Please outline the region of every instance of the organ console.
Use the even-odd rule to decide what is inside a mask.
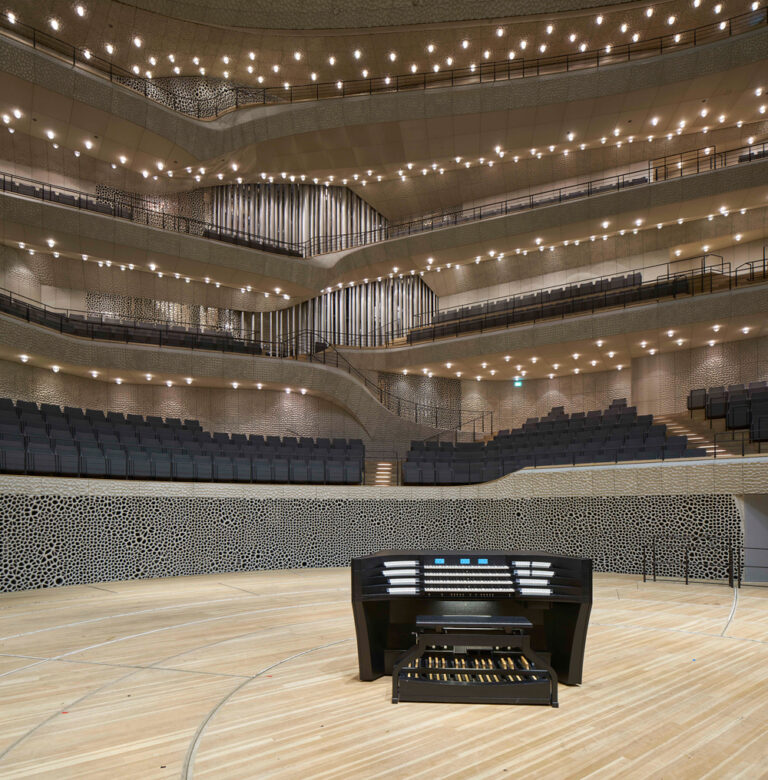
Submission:
[[[539,552],[485,552],[391,551],[352,559],[352,597],[357,639],[360,680],[373,680],[385,674],[393,674],[393,701],[447,701],[525,703],[547,703],[557,706],[557,683],[581,684],[585,640],[592,600],[592,563],[590,559],[551,555]]]

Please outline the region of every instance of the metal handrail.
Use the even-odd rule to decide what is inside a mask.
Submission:
[[[229,331],[202,328],[200,333],[182,332],[166,321],[163,329],[147,330],[147,323],[137,320],[110,322],[111,318],[99,317],[97,321],[72,318],[73,310],[66,310],[67,314],[9,292],[0,292],[0,312],[67,334],[129,343],[150,343],[159,347],[168,346],[196,349],[207,349],[247,355],[285,359],[304,359],[343,370],[362,384],[371,395],[390,411],[397,415],[428,426],[453,428],[457,421],[481,418],[492,420],[492,411],[426,404],[402,397],[373,382],[332,345],[324,343],[315,331],[300,331],[280,340],[271,341],[234,335]],[[142,338],[129,338],[132,334]]]
[[[543,302],[522,306],[511,306],[501,311],[439,322],[410,329],[408,333],[409,344],[416,345],[451,337],[457,338],[473,333],[478,333],[525,324],[530,325],[540,321],[564,318],[571,315],[590,314],[610,308],[642,305],[667,298],[720,292],[721,288],[714,283],[717,278],[726,279],[729,291],[735,286],[735,276],[730,270],[730,263],[722,263],[722,270],[716,266],[675,273],[667,278],[662,277],[645,284],[566,298],[552,302]],[[658,287],[666,281],[679,282],[683,280],[688,283],[678,289],[676,285],[669,291]],[[639,290],[646,290],[649,297],[632,297]],[[618,300],[611,300],[615,296],[619,296]]]
[[[768,141],[718,152],[714,146],[703,147],[654,159],[647,165],[629,172],[581,183],[541,191],[480,206],[450,211],[368,231],[308,239],[303,242],[288,242],[243,231],[224,228],[217,224],[193,218],[128,204],[116,196],[99,196],[62,186],[57,186],[8,172],[0,172],[1,189],[71,207],[83,208],[132,221],[135,213],[150,226],[272,252],[307,258],[319,254],[353,248],[483,220],[623,190],[629,187],[643,186],[760,160],[768,160]],[[14,192],[20,184],[32,186],[33,192]],[[60,202],[61,194],[74,198],[74,202]]]
[[[531,304],[523,304],[521,299],[530,295],[539,296],[558,289],[578,286],[584,284],[610,281],[620,276],[633,275],[639,273],[647,277],[646,281],[657,281],[668,280],[690,271],[701,273],[708,271],[723,273],[730,270],[730,264],[725,262],[723,256],[713,253],[706,254],[626,271],[622,274],[604,274],[558,285],[551,285],[534,289],[512,296],[499,296],[457,306],[454,305],[436,309],[432,312],[414,315],[415,324],[414,328],[448,322],[458,319],[465,321],[472,317],[462,317],[458,314],[462,309],[480,307],[479,311],[472,313],[473,317],[491,313],[488,308],[505,301],[510,304],[508,308],[513,311],[517,308],[529,308]],[[697,269],[673,270],[674,266],[696,263],[698,260],[701,266]],[[457,312],[456,317],[439,321],[436,319],[442,314],[447,314]],[[717,262],[707,265],[708,258],[716,258]],[[619,288],[614,291],[620,291],[626,288]]]
[[[131,73],[89,51],[71,45],[45,32],[18,21],[11,23],[5,14],[0,17],[0,33],[52,55],[139,93],[177,112],[200,119],[217,117],[223,113],[246,106],[313,101],[328,99],[480,84],[597,68],[675,52],[719,41],[749,32],[768,23],[768,8],[764,7],[726,19],[676,33],[669,33],[646,40],[575,53],[534,58],[519,58],[480,63],[474,66],[435,72],[430,71],[372,78],[306,84],[293,86],[256,88],[238,85],[224,88],[213,98],[194,98],[165,87],[156,80]]]
[[[157,325],[160,339],[166,334],[175,337],[182,335],[203,339],[207,337],[224,338],[222,344],[239,343],[259,348],[259,355],[293,358],[309,354],[321,362],[328,359],[316,357],[328,349],[345,348],[386,348],[412,333],[418,332],[418,328],[407,328],[390,324],[387,331],[372,335],[336,333],[320,330],[308,329],[292,332],[280,341],[255,338],[249,334],[249,329],[230,326],[207,325],[179,319],[173,320],[156,317],[127,317],[116,314],[97,314],[85,310],[63,307],[53,307],[0,286],[0,297],[37,311],[41,315],[48,314],[56,317],[76,319],[79,325],[92,329],[98,327],[144,328]],[[738,272],[751,263],[743,263],[732,273],[730,264],[718,255],[702,256],[700,268],[680,272],[672,271],[669,267],[680,261],[651,267],[668,269],[649,284],[652,286],[660,281],[685,278],[689,280],[687,292],[676,292],[675,296],[719,292],[712,281],[718,277],[728,280],[728,289],[737,286]],[[587,314],[607,307],[596,305],[599,298],[605,304],[604,295],[635,288],[623,288],[619,290],[564,299],[558,303],[593,301],[590,308],[581,307],[577,311],[548,314],[541,304],[511,308],[506,314],[514,315],[516,311],[533,311],[540,309],[542,314],[526,320],[527,325],[542,319],[563,318],[570,313]],[[455,321],[480,323],[479,332],[484,331],[484,318],[492,315],[483,315]],[[635,303],[649,303],[669,296],[659,293],[658,297],[616,304],[625,306]],[[763,269],[762,278],[768,280],[768,264],[761,260],[754,260],[754,267]],[[720,263],[712,265],[706,265],[706,257],[717,257]],[[505,327],[518,324],[513,315]],[[760,276],[753,271],[750,281],[755,282]],[[543,289],[542,293],[563,286],[559,285]],[[192,328],[193,332],[181,332],[179,328]],[[196,346],[200,348],[219,349],[215,346]],[[630,274],[649,269],[634,269]],[[21,317],[29,320],[28,315]]]

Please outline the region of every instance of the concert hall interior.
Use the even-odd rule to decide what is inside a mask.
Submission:
[[[501,777],[757,777],[768,762],[765,736],[768,581],[768,7],[765,0],[442,0],[315,0],[11,0],[0,9],[0,534],[0,777]]]

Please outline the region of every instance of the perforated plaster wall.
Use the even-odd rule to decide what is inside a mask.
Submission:
[[[665,538],[671,535],[701,540],[692,546],[689,571],[693,577],[718,578],[726,576],[727,548],[708,541],[709,537],[740,539],[740,521],[735,501],[731,495],[647,496],[457,500],[394,500],[174,497],[163,496],[160,484],[156,495],[112,496],[5,493],[0,496],[2,541],[1,590],[8,591],[92,582],[260,569],[345,566],[353,556],[394,548],[415,549],[537,549],[593,557],[597,571],[640,573],[645,543],[658,534],[657,565],[659,574],[682,574],[684,544]]]

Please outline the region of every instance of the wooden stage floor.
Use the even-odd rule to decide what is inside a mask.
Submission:
[[[746,587],[736,593],[721,584],[643,583],[634,576],[596,575],[594,608],[589,629],[583,687],[560,687],[560,708],[480,705],[390,704],[391,680],[358,682],[347,569],[263,572],[97,584],[0,596],[0,778],[375,778],[574,778],[597,777],[646,778],[760,777],[768,775],[768,589]]]

